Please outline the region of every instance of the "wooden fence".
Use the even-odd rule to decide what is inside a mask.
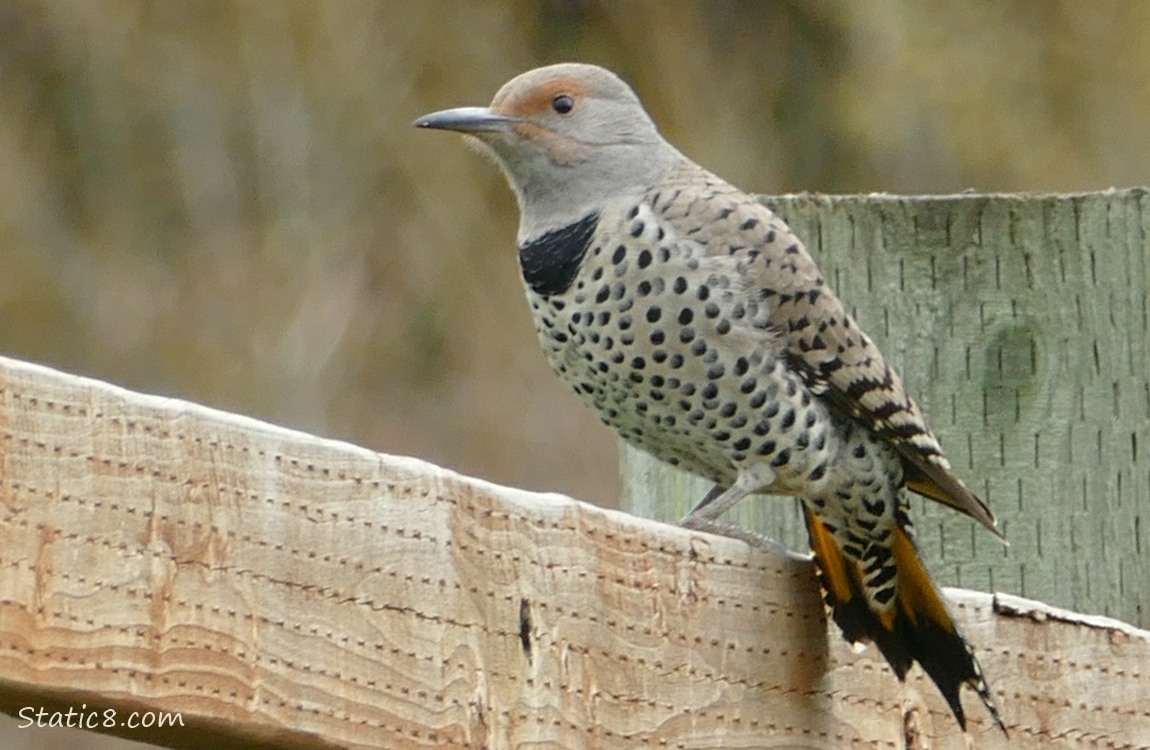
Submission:
[[[920,396],[957,465],[1002,516],[1012,546],[1005,549],[963,519],[918,507],[920,543],[939,578],[1119,616],[1133,624],[1060,610],[1009,594],[947,590],[994,686],[1012,738],[1005,741],[970,697],[971,737],[963,738],[936,691],[917,669],[902,686],[872,649],[857,655],[826,620],[810,562],[772,547],[687,530],[564,498],[495,486],[412,459],[388,456],[171,399],[148,396],[18,361],[0,361],[0,710],[100,711],[96,729],[173,747],[424,748],[1099,748],[1150,749],[1150,633],[1143,631],[1150,591],[1145,524],[1150,508],[1146,192],[1134,190],[1070,197],[832,198],[798,196],[771,201],[810,243],[831,280]],[[650,516],[675,517],[699,492],[662,468],[626,455],[627,507]],[[789,503],[759,502],[743,511],[775,537],[800,545]],[[132,711],[178,713],[182,726],[128,727]]]
[[[856,655],[825,620],[810,562],[728,538],[692,532],[573,501],[491,485],[413,459],[390,457],[172,399],[149,396],[4,358],[0,370],[0,709],[15,714],[23,707],[101,710],[179,712],[184,726],[159,729],[96,728],[172,747],[517,748],[716,747],[903,748],[909,723],[916,747],[961,748],[964,742],[934,687],[917,671],[901,686],[872,649]],[[1014,739],[1009,745],[970,699],[971,731],[979,747],[1150,748],[1150,635],[1113,621],[1082,617],[1010,597],[951,590],[959,619],[979,649]]]

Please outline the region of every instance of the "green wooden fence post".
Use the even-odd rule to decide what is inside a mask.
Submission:
[[[946,585],[1013,593],[1076,610],[1116,617],[1143,628],[1150,624],[1150,195],[1145,188],[1072,195],[836,196],[800,195],[764,198],[805,240],[830,283],[901,374],[925,411],[960,476],[992,505],[1011,544],[1007,548],[960,514],[917,498],[913,504],[920,546],[933,572]],[[625,510],[665,520],[678,519],[709,487],[626,447],[622,453]],[[795,549],[806,550],[805,533],[793,499],[749,500],[731,519],[753,527]]]

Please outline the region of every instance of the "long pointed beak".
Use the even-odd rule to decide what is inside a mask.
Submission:
[[[435,112],[421,117],[413,123],[414,127],[457,131],[467,133],[503,131],[508,129],[512,124],[519,122],[517,118],[500,115],[485,107],[461,107]]]

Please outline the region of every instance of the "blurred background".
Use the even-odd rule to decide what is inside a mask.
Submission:
[[[411,455],[497,482],[614,505],[618,487],[615,438],[551,374],[536,344],[517,275],[515,202],[496,169],[450,134],[415,131],[410,121],[436,108],[487,103],[502,82],[531,67],[566,60],[594,62],[616,70],[635,87],[667,137],[687,155],[747,190],[764,193],[825,192],[1081,191],[1150,183],[1150,2],[993,0],[643,1],[513,0],[499,2],[253,0],[249,2],[6,0],[0,10],[0,353],[150,392],[183,398],[386,452]],[[128,746],[120,740],[45,730],[18,730],[6,719],[0,743],[8,748],[108,748]]]

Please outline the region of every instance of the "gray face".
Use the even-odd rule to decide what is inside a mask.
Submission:
[[[434,113],[417,120],[415,126],[453,130],[475,137],[500,163],[518,200],[521,211],[520,241],[527,240],[548,227],[559,226],[596,210],[607,199],[635,193],[652,184],[683,157],[663,139],[631,88],[611,72],[591,65],[559,64],[531,71],[510,81],[498,91],[490,107],[466,107]]]

